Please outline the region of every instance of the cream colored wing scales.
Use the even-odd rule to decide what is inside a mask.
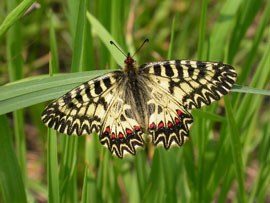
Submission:
[[[188,140],[189,136],[189,130],[193,121],[192,116],[188,111],[183,108],[180,103],[176,101],[173,97],[163,90],[160,89],[152,84],[149,83],[153,90],[151,94],[152,95],[152,99],[148,101],[147,106],[148,104],[149,127],[148,129],[149,133],[152,137],[152,142],[156,145],[163,145],[168,150],[172,145],[180,146]]]
[[[183,60],[174,60],[172,61],[165,61],[153,63],[149,63],[141,66],[140,70],[142,74],[146,74],[153,82],[165,91],[173,96],[182,103],[185,108],[190,109],[195,108],[199,108],[205,105],[209,105],[212,101],[219,100],[223,95],[227,94],[232,87],[236,79],[237,74],[232,66],[221,63],[206,62]]]
[[[103,145],[107,146],[111,153],[119,157],[119,158],[123,158],[124,155],[129,154],[135,155],[137,147],[142,147],[144,144],[143,137],[142,139],[143,130],[136,120],[133,112],[130,105],[126,103],[127,101],[125,100],[123,95],[124,87],[118,89],[118,96],[114,97],[114,101],[110,105],[107,111],[108,111],[103,121],[100,136],[100,140]]]
[[[89,134],[94,131],[99,132],[102,120],[105,115],[106,111],[112,100],[116,91],[117,87],[120,77],[120,73],[116,71],[115,72],[109,73],[103,76],[98,77],[85,83],[65,94],[65,95],[54,101],[46,107],[42,114],[42,120],[47,126],[56,130],[61,133],[64,133],[69,135],[73,134],[80,135],[85,134]]]

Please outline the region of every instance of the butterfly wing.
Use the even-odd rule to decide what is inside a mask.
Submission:
[[[103,119],[103,123],[101,128],[100,139],[101,143],[109,148],[110,152],[120,158],[127,154],[136,155],[136,149],[143,146],[144,142],[142,137],[143,131],[142,127],[140,126],[135,117],[135,113],[125,96],[125,86],[122,84],[121,88],[119,88],[117,94],[119,95],[114,97],[114,100],[109,107],[108,112]]]
[[[166,92],[176,98],[186,109],[199,108],[205,105],[208,105],[212,102],[220,99],[223,95],[227,94],[232,87],[236,79],[237,75],[233,67],[229,65],[221,63],[209,62],[193,61],[187,60],[173,60],[171,61],[166,61],[150,63],[142,65],[140,69],[141,74],[145,74],[149,76],[150,80],[160,87]]]
[[[180,146],[188,140],[189,136],[189,130],[193,121],[191,113],[187,110],[173,97],[163,90],[160,89],[152,83],[152,84],[148,86],[152,86],[152,94],[151,92],[152,98],[148,102],[148,110],[149,124],[148,133],[152,136],[152,140],[153,144],[158,145],[163,145],[167,149],[171,147],[171,145],[176,145]]]
[[[172,145],[177,145],[181,146],[188,138],[190,127],[193,121],[190,109],[195,108],[199,108],[205,105],[209,105],[212,101],[219,100],[224,95],[228,93],[232,86],[236,78],[236,74],[233,68],[230,66],[220,63],[179,60],[173,61],[165,61],[145,64],[140,67],[140,75],[148,81],[147,86],[152,89],[151,98],[148,103],[149,129],[148,128],[149,133],[152,137],[152,140],[155,145],[163,145],[167,150]]]
[[[56,130],[61,133],[67,134],[69,135],[74,134],[76,135],[89,134],[92,132],[99,132],[102,122],[104,116],[107,110],[109,105],[112,101],[118,85],[120,78],[120,72],[116,71],[115,72],[109,73],[84,83],[76,88],[67,93],[58,99],[49,104],[45,109],[42,114],[42,120],[47,126]]]

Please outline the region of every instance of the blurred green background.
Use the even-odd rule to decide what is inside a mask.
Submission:
[[[206,0],[196,1],[188,0],[146,1],[132,0],[93,1],[87,0],[74,1],[52,0],[43,1],[23,0],[1,0],[0,5],[0,171],[0,202],[164,202],[270,202],[270,98],[259,94],[269,94],[269,90],[263,93],[249,88],[270,89],[270,0]],[[234,65],[238,74],[237,84],[229,95],[207,107],[193,111],[194,122],[190,135],[192,140],[182,147],[167,150],[149,145],[147,149],[139,151],[135,157],[128,157],[122,160],[112,156],[100,143],[96,134],[78,137],[56,134],[53,130],[49,130],[41,123],[40,114],[49,100],[60,96],[73,87],[111,69],[115,69],[123,64],[124,57],[109,44],[109,40],[114,40],[124,51],[133,53],[146,37],[151,40],[135,57],[138,64],[166,59],[189,59],[211,61],[220,61]],[[245,93],[238,93],[242,86],[247,86]]]

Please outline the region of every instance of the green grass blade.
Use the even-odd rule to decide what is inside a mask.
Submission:
[[[266,202],[266,195],[269,189],[270,173],[270,155],[269,157],[270,149],[269,147],[270,143],[270,136],[268,136],[270,133],[270,127],[268,123],[266,123],[263,127],[264,129],[260,135],[258,136],[263,136],[260,148],[259,151],[259,159],[262,164],[260,166],[259,171],[254,184],[253,183],[251,194],[248,202],[251,203],[256,201],[261,202]],[[268,119],[269,121],[269,117],[268,115]]]
[[[54,19],[55,17],[51,11],[49,12],[50,24],[50,43],[51,57],[51,61],[50,59],[51,64],[49,68],[52,68],[52,70],[49,70],[50,75],[51,77],[53,73],[58,73],[59,71],[58,55],[57,50],[57,43],[55,33],[55,26],[54,24],[56,20]]]
[[[22,52],[22,39],[21,23],[16,21],[7,33],[7,48],[8,62],[9,60],[8,67],[8,72],[10,81],[14,81],[23,78],[23,61],[21,52]],[[14,118],[13,122],[14,126],[15,142],[18,158],[21,169],[22,176],[24,181],[27,182],[26,175],[26,144],[24,124],[24,113],[22,109],[13,112],[13,116]],[[8,10],[12,11],[17,5],[17,1],[13,0],[9,0],[7,4]]]
[[[117,0],[112,0],[111,3],[111,9],[110,14],[111,12],[110,21],[110,33],[114,40],[112,41],[117,42],[115,41],[120,42],[120,36],[118,33],[118,32],[121,28],[120,29],[121,23],[119,16],[120,18],[120,10],[122,6],[122,2]],[[116,67],[116,64],[114,59],[111,54],[110,59],[110,67]],[[104,41],[103,40],[102,40],[105,46],[106,46],[106,43],[109,45],[112,45],[108,43],[110,42],[108,41],[107,42],[105,40],[108,40],[108,39],[104,39]],[[100,38],[104,38],[106,36],[99,35]],[[114,22],[120,22],[116,24]],[[110,46],[113,48],[116,48],[112,46]],[[124,62],[120,63],[123,64],[123,63]],[[105,35],[105,32],[104,33]]]
[[[139,194],[139,200],[142,201],[143,196],[144,192],[145,192],[148,174],[147,173],[147,168],[146,164],[145,164],[147,160],[144,152],[142,152],[137,155],[139,156],[136,156],[135,161],[136,173],[137,183]]]
[[[200,22],[199,33],[198,50],[198,60],[202,60],[205,59],[206,52],[205,45],[205,36],[206,26],[207,12],[208,0],[204,0],[202,1],[201,10]]]
[[[94,44],[94,40],[92,36],[91,28],[90,24],[86,18],[86,10],[84,13],[84,24],[82,44],[83,44],[82,51],[82,63],[80,67],[81,69],[79,70],[87,71],[92,70],[96,70],[98,67],[98,65],[96,65],[95,60]],[[94,3],[93,1],[86,1],[85,9],[86,8],[92,8]],[[100,68],[103,69],[105,69],[105,67]]]
[[[48,129],[48,144],[47,167],[47,171],[48,177],[47,175],[48,181],[48,202],[52,203],[56,203],[60,202],[59,195],[59,186],[58,167],[57,148],[57,138],[56,131],[52,130],[53,129]]]
[[[224,51],[226,47],[223,46],[226,44],[227,37],[229,33],[232,28],[233,22],[233,18],[239,8],[239,7],[243,1],[244,0],[226,0],[221,10],[219,18],[212,31],[212,35],[210,37],[210,54],[209,58],[210,60],[219,61],[223,58]]]
[[[151,172],[150,172],[148,181],[147,182],[147,187],[144,194],[143,201],[148,203],[151,202],[165,202],[165,196],[164,189],[165,185],[164,180],[163,174],[164,175],[162,167],[162,161],[160,157],[160,151],[163,149],[157,148],[154,155],[151,168]],[[158,193],[155,191],[159,191]]]
[[[262,4],[262,0],[252,0],[245,2],[240,9],[242,10],[238,13],[236,23],[232,32],[232,35],[231,40],[229,44],[228,55],[228,63],[232,63],[234,58],[239,50],[239,47],[247,31],[254,19],[258,13],[259,9],[260,9]]]
[[[102,74],[104,74],[108,71],[102,70],[99,70],[95,71],[89,71],[81,73],[58,74],[54,74],[53,78],[46,75],[39,77],[40,76],[35,77],[31,77],[13,82],[0,87],[0,101],[2,101],[20,96],[34,92],[36,92],[47,89],[65,86],[66,85],[74,85],[85,82],[89,80]]]
[[[241,93],[254,94],[259,95],[270,96],[270,90],[261,89],[248,87],[246,86],[234,85],[232,89],[231,88],[231,92],[237,92]]]
[[[175,16],[174,16],[172,21],[171,32],[170,39],[170,43],[169,50],[167,55],[167,59],[170,60],[172,56],[172,53],[174,41],[174,37],[175,23]]]
[[[245,190],[244,183],[244,173],[245,175],[242,157],[242,153],[240,141],[240,135],[238,127],[235,121],[235,120],[232,107],[228,98],[229,97],[225,97],[225,102],[227,114],[227,119],[229,126],[230,131],[229,134],[230,141],[234,163],[235,171],[237,178],[239,191],[239,202],[246,202]]]
[[[23,16],[25,12],[35,1],[36,0],[24,0],[14,9],[9,13],[0,26],[0,39],[8,29]]]
[[[93,15],[88,12],[87,13],[87,17],[90,23],[91,23],[92,29],[94,29],[95,32],[102,41],[107,48],[118,64],[118,65],[122,65],[125,58],[119,51],[116,51],[116,48],[110,44],[110,41],[113,41],[121,50],[121,47],[116,41],[101,24]]]
[[[59,191],[59,186],[58,165],[58,161],[57,138],[56,131],[52,129],[48,129],[47,136],[48,143],[47,158],[47,170],[48,192],[48,199],[50,203],[56,203],[60,202]],[[57,45],[55,38],[55,32],[53,18],[52,13],[50,13],[50,38],[51,56],[49,67],[49,74],[52,76],[56,71],[56,74],[59,70],[58,64]]]
[[[89,182],[90,182],[89,178],[90,179],[87,168],[86,169],[84,175],[83,185],[82,196],[82,201],[80,202],[85,203],[90,202],[91,193],[89,191],[89,186],[90,188]],[[92,194],[94,194],[93,192]]]
[[[259,50],[258,50],[260,46],[260,43],[263,39],[265,29],[267,29],[267,23],[269,22],[270,14],[270,2],[268,1],[267,1],[263,14],[262,19],[260,20],[258,28],[256,29],[256,33],[253,40],[252,41],[252,46],[249,50],[249,52],[246,58],[243,66],[245,69],[238,77],[237,81],[241,84],[248,79],[248,75],[249,75],[254,64],[254,62],[257,63],[258,62],[255,62],[257,58]]]
[[[2,145],[0,148],[0,186],[1,192],[4,202],[16,202],[27,203],[26,198],[25,189],[22,176],[20,167],[13,148],[12,139],[10,128],[8,122],[8,121],[5,115],[1,115],[3,116],[0,116],[0,134],[1,134],[0,138],[0,142]]]
[[[73,136],[61,135],[62,153],[62,157],[60,171],[59,176],[60,196],[61,203],[62,202],[69,202],[67,201],[73,202],[77,202],[78,200],[76,197],[77,190],[74,188],[74,184],[76,184],[76,170],[77,157],[78,137]],[[69,192],[69,194],[65,193]]]
[[[61,74],[50,77],[45,76],[45,77],[34,79],[34,76],[31,80],[27,81],[22,80],[5,86],[0,87],[0,115],[9,112],[29,106],[42,102],[49,100],[54,99],[61,96],[68,91],[84,82],[85,82],[99,75],[106,73],[106,70],[100,71],[92,71],[80,73]]]
[[[99,154],[100,149],[99,151],[98,147],[99,145],[98,136],[94,134],[86,136],[85,145],[85,161],[86,165],[85,169],[83,187],[82,198],[82,202],[100,202],[101,200],[97,188],[97,182],[96,171],[98,167],[97,160],[98,162]]]
[[[66,4],[65,3],[66,7],[65,14],[66,14],[67,22],[69,25],[70,32],[71,38],[71,46],[72,48],[75,47],[75,44],[74,44],[76,40],[74,39],[77,37],[75,37],[78,26],[77,24],[78,20],[79,13],[80,11],[79,9],[80,5],[80,1],[68,0]]]
[[[239,106],[236,117],[237,121],[242,124],[240,125],[246,126],[249,120],[248,119],[253,116],[254,112],[259,107],[260,101],[259,103],[260,97],[247,94],[242,98],[241,99],[241,106]],[[263,56],[257,69],[252,79],[251,86],[259,88],[264,88],[269,82],[270,72],[268,67],[270,63],[270,45],[269,43],[265,49]],[[247,108],[248,106],[248,110],[247,112]]]
[[[86,28],[86,0],[82,0],[81,2],[80,0],[78,11],[77,22],[74,26],[76,25],[76,30],[74,38],[73,49],[74,50],[72,59],[71,72],[73,72],[82,71],[83,69],[82,65],[83,65],[82,61],[83,57],[83,46],[84,48],[83,39],[87,36],[84,36],[85,32],[84,31]],[[71,11],[73,8],[71,5],[75,3],[74,2],[73,0],[70,4],[70,6]]]

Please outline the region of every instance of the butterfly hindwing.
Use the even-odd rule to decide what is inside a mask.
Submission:
[[[111,153],[121,158],[126,154],[130,153],[135,156],[137,147],[142,147],[144,144],[143,137],[142,139],[143,130],[134,117],[134,113],[131,109],[130,105],[124,101],[122,91],[124,91],[123,88],[119,88],[118,96],[115,99],[111,104],[105,117],[104,117],[100,135],[100,140],[102,144],[108,147]]]
[[[147,75],[156,85],[164,90],[180,101],[186,109],[199,108],[205,105],[208,105],[212,102],[220,99],[224,95],[228,93],[235,81],[237,76],[235,70],[230,66],[226,64],[221,63],[209,62],[193,61],[187,60],[173,60],[171,61],[165,61],[150,63],[145,64],[140,67],[140,72]]]
[[[172,145],[180,146],[188,140],[189,136],[189,130],[193,121],[191,114],[175,101],[171,96],[166,93],[161,94],[163,95],[158,96],[158,92],[156,96],[155,93],[153,97],[148,103],[149,111],[148,109],[149,115],[149,133],[152,137],[153,144],[158,145],[163,145],[165,149],[169,149]]]

